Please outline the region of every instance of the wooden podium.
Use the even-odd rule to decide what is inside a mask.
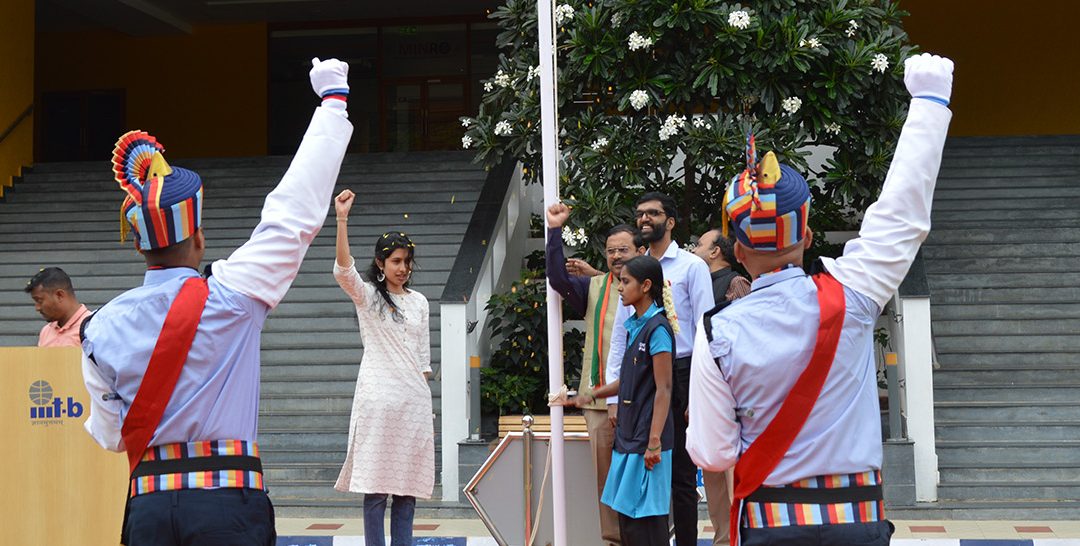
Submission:
[[[5,441],[0,450],[0,478],[4,493],[0,498],[0,544],[62,545],[74,544],[97,545],[118,545],[127,489],[128,473],[126,457],[122,454],[109,452],[98,446],[84,429],[89,410],[89,397],[81,376],[81,353],[79,348],[0,348],[0,437]]]

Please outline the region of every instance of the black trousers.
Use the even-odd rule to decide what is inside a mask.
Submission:
[[[664,515],[639,518],[631,518],[619,512],[619,529],[622,546],[668,546],[669,540],[668,517]]]
[[[673,363],[673,387],[671,407],[674,424],[674,439],[672,477],[672,517],[675,530],[675,546],[696,546],[698,526],[698,494],[696,486],[697,467],[691,459],[686,449],[686,436],[687,422],[685,416],[688,406],[691,358],[677,358]]]
[[[742,546],[888,546],[894,530],[893,524],[887,520],[877,522],[823,525],[791,526],[771,528],[753,529],[744,528],[740,530]]]
[[[265,492],[260,490],[235,488],[165,491],[140,495],[131,499],[127,523],[128,546],[274,546],[276,539],[273,508]]]

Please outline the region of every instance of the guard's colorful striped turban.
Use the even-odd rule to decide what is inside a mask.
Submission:
[[[195,172],[181,168],[168,166],[162,154],[164,148],[153,136],[141,131],[131,131],[120,137],[114,150],[112,162],[115,179],[127,195],[121,207],[121,242],[125,239],[128,225],[135,234],[137,248],[144,250],[160,249],[179,243],[191,237],[200,226],[203,195],[201,178]]]
[[[811,198],[809,188],[804,177],[790,167],[779,163],[774,153],[770,151],[758,164],[753,135],[747,141],[746,153],[747,165],[745,170],[731,180],[725,194],[723,208],[724,215],[723,230],[725,237],[732,228],[737,239],[745,246],[762,251],[779,251],[790,247],[802,240],[806,233]]]

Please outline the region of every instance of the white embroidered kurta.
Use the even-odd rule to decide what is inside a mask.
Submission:
[[[388,308],[383,316],[379,311],[376,298],[381,298],[372,284],[364,281],[353,265],[343,269],[335,263],[334,274],[337,282],[355,303],[364,349],[351,412],[348,452],[335,487],[339,491],[401,495],[430,498],[434,484],[434,437],[431,392],[423,372],[430,372],[429,306],[426,297],[414,290],[402,295],[390,295],[404,317],[404,322],[394,321]]]

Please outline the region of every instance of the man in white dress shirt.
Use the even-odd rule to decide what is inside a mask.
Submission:
[[[713,306],[712,284],[708,266],[701,258],[681,248],[671,237],[677,221],[677,211],[675,201],[665,194],[658,192],[647,192],[638,199],[635,209],[635,216],[642,240],[648,245],[648,254],[661,262],[665,281],[669,285],[677,320],[673,326],[675,333],[675,359],[673,363],[673,386],[671,409],[674,422],[674,438],[672,480],[672,507],[676,546],[697,546],[697,515],[698,495],[696,487],[696,467],[686,451],[686,414],[688,399],[692,350],[696,325],[702,314]],[[631,314],[630,308],[622,305],[620,300],[611,336],[612,341],[605,373],[608,384],[618,378],[626,346],[626,330],[624,324]],[[608,400],[609,406],[617,401],[614,396]]]
[[[695,462],[707,470],[720,471],[735,465],[735,490],[732,514],[732,544],[836,545],[889,543],[893,525],[884,518],[881,493],[881,431],[873,355],[873,330],[876,319],[905,276],[917,250],[929,232],[932,197],[951,113],[947,106],[951,93],[953,62],[926,54],[906,60],[905,83],[913,98],[879,200],[866,211],[859,237],[847,243],[842,257],[822,260],[823,271],[811,277],[800,267],[813,234],[806,228],[810,196],[803,177],[770,155],[731,182],[724,205],[737,239],[736,254],[753,278],[751,295],[705,314],[697,335],[692,371],[687,448]]]

